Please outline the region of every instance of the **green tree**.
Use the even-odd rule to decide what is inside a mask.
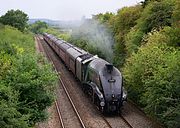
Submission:
[[[153,29],[156,28],[156,29],[160,28],[164,26],[170,26],[172,22],[171,21],[172,16],[173,12],[174,4],[174,0],[165,0],[158,2],[156,1],[149,3],[144,10],[140,19],[138,19],[137,23],[138,23],[137,25],[139,29],[143,31],[144,33],[148,33],[149,32]]]
[[[180,37],[175,36],[180,32],[174,31],[172,35],[167,33],[174,28],[167,27],[160,31],[161,32],[156,31],[152,33],[150,33],[148,38],[146,44],[140,47],[137,53],[133,53],[130,58],[128,58],[124,68],[123,72],[125,79],[126,86],[129,93],[129,97],[135,99],[133,100],[137,102],[144,108],[147,113],[156,118],[162,122],[168,127],[179,127],[178,119],[180,115],[180,111],[178,107],[180,106],[180,97],[179,93],[180,89],[179,81],[180,75],[180,53],[179,48],[175,48],[171,45],[169,45],[170,42],[177,41],[173,43],[175,44],[180,41]]]
[[[33,33],[38,34],[38,33],[41,34],[45,31],[43,30],[48,28],[48,26],[46,22],[38,21],[37,21],[33,24],[31,24],[29,28]]]
[[[100,13],[96,15],[95,16],[94,14],[92,19],[94,19],[100,21],[100,23],[108,23],[109,21],[112,17],[113,15],[114,17],[114,14],[110,12],[106,12],[105,14]]]
[[[158,30],[166,26],[170,26],[174,23],[172,23],[173,12],[175,4],[174,5],[174,0],[153,0],[152,1],[148,1],[148,3],[143,10],[143,11],[140,18],[137,21],[137,23],[130,31],[125,37],[125,44],[127,51],[129,57],[133,52],[137,52],[138,48],[143,44],[141,44],[146,38],[146,34],[154,30]],[[175,11],[174,14],[176,14]]]
[[[125,38],[126,34],[130,31],[130,29],[136,25],[136,20],[140,18],[142,9],[143,8],[139,5],[136,6],[128,7],[121,8],[123,9],[118,10],[117,15],[114,16],[110,19],[109,24],[110,27],[114,36],[115,41],[114,50],[115,55],[114,60],[114,64],[117,66],[123,66],[126,56],[127,53],[125,43]]]
[[[20,10],[9,10],[6,14],[0,17],[0,22],[4,24],[5,25],[9,25],[19,29],[20,31],[24,31],[27,25],[28,18],[27,14],[26,14]]]
[[[141,30],[136,28],[135,26],[134,28],[132,28],[130,32],[125,36],[125,43],[127,55],[128,58],[133,52],[137,52],[139,47],[141,46],[142,37],[145,35]]]
[[[146,6],[151,2],[155,1],[159,1],[159,2],[163,0],[145,0],[141,2],[140,2],[144,8]]]

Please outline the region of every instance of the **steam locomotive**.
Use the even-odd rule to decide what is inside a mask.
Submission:
[[[87,94],[89,94],[93,101],[98,107],[102,112],[119,112],[121,107],[122,107],[124,101],[126,101],[127,95],[123,87],[123,79],[121,74],[120,71],[111,64],[95,55],[95,56],[61,39],[59,39],[54,36],[50,34],[44,33],[43,36],[44,39],[52,48],[62,60],[66,65],[78,79],[82,83],[83,89]]]

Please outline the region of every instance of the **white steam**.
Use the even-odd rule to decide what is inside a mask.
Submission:
[[[78,38],[83,38],[88,41],[88,44],[89,42],[91,46],[92,45],[100,50],[104,56],[105,56],[107,61],[112,62],[113,60],[113,52],[112,47],[114,43],[114,41],[112,35],[105,26],[106,25],[101,24],[98,22],[94,20],[85,20],[80,27],[79,27],[74,30],[73,31],[72,36]]]

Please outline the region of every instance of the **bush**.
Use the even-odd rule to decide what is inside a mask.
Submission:
[[[180,88],[179,84],[180,72],[180,57],[180,50],[168,45],[172,38],[173,39],[172,35],[167,35],[163,34],[166,28],[159,32],[151,33],[146,44],[143,45],[135,55],[135,53],[128,59],[123,71],[125,79],[126,86],[129,92],[129,97],[131,98],[143,107],[148,114],[155,117],[162,122],[168,127],[179,127],[178,119],[179,115],[180,117],[180,112],[178,107],[180,104],[180,93],[179,95]],[[177,41],[180,39],[176,40]]]
[[[11,88],[13,87],[7,86],[1,80],[0,85],[0,116],[0,127],[3,128],[15,127],[20,128],[27,128],[28,126],[28,119],[29,115],[21,114],[18,110],[18,99],[19,93],[13,89]]]
[[[0,94],[4,94],[2,98],[0,95],[0,103],[1,101],[0,107],[3,107],[1,113],[1,118],[0,125],[3,125],[3,127],[28,127],[33,125],[37,122],[44,120],[47,116],[45,109],[52,104],[54,98],[54,94],[53,92],[56,79],[56,76],[51,67],[41,56],[36,55],[34,42],[32,34],[25,34],[11,27],[6,26],[0,30],[0,40],[1,38],[0,47]],[[41,61],[41,64],[37,63]]]

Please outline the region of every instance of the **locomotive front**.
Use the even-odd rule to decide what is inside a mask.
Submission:
[[[94,60],[89,64],[89,80],[92,86],[92,87],[96,86],[94,93],[99,97],[99,105],[103,111],[110,112],[114,112],[119,111],[122,105],[123,105],[123,101],[127,100],[126,99],[126,94],[123,88],[123,79],[121,74],[119,70],[112,65],[110,64],[106,61],[102,59],[99,58]],[[93,83],[95,84],[92,84]]]
[[[126,94],[123,88],[123,79],[121,74],[118,69],[116,69],[113,65],[109,64],[105,64],[103,70],[101,70],[100,75],[101,82],[103,89],[105,101],[105,110],[107,110],[109,112],[119,111],[121,106],[123,105],[123,101],[127,100],[126,99]]]

